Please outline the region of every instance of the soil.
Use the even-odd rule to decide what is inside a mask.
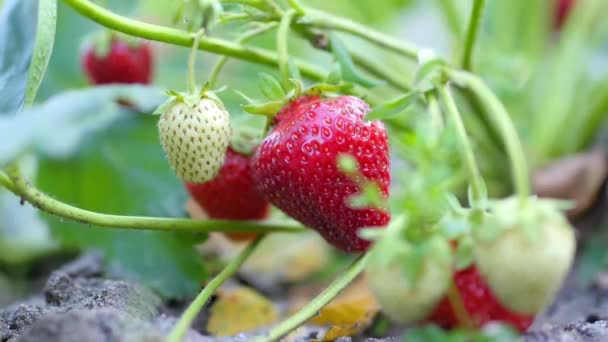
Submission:
[[[139,284],[123,280],[106,278],[101,256],[95,253],[89,253],[62,266],[50,273],[42,289],[26,299],[6,307],[0,311],[0,341],[17,341],[30,342],[39,341],[60,342],[161,341],[172,328],[183,305],[175,302],[163,302],[159,296]],[[576,284],[575,280],[569,280],[556,301],[544,314],[540,315],[523,340],[532,342],[541,341],[608,341],[608,281],[606,276],[600,276],[594,285],[585,287]],[[247,341],[260,332],[222,338],[206,337],[203,331],[190,330],[185,340],[189,342],[206,342],[223,341],[228,342]],[[356,338],[344,337],[338,342],[375,341],[400,341],[398,338],[375,339],[362,337]],[[308,336],[314,338],[317,334],[312,327]],[[206,320],[203,313],[199,321]],[[200,328],[204,324],[194,324]]]

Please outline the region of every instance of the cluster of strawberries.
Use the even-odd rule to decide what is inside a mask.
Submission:
[[[341,171],[338,165],[339,156],[345,154],[352,156],[358,164],[358,177],[375,183],[382,197],[388,198],[390,182],[390,162],[388,137],[382,121],[366,121],[365,116],[371,109],[362,99],[350,95],[333,98],[305,95],[288,102],[272,120],[269,133],[250,155],[230,148],[228,114],[219,101],[209,98],[198,98],[192,103],[180,98],[164,113],[159,122],[161,141],[172,167],[184,182],[193,199],[202,207],[211,219],[262,220],[268,217],[270,203],[307,226],[314,229],[336,248],[349,253],[359,253],[369,249],[370,241],[361,238],[357,233],[361,228],[384,227],[390,222],[390,213],[385,209],[377,207],[356,208],[348,204],[348,199],[361,191],[359,181]],[[92,48],[87,49],[83,57],[83,66],[92,84],[120,83],[151,83],[153,63],[151,47],[146,43],[127,44],[118,39],[113,39],[106,54],[100,55]],[[525,331],[533,321],[533,315],[517,314],[504,307],[495,296],[475,265],[452,273],[452,280],[460,295],[463,307],[475,326],[480,327],[490,322],[501,322],[509,324],[521,331]],[[444,295],[425,320],[449,328],[461,325],[451,301]],[[561,26],[572,1],[560,1],[557,7],[556,25]],[[230,234],[234,240],[247,240],[253,237],[249,234]]]

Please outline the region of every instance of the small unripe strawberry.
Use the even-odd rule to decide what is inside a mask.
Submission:
[[[230,124],[229,115],[219,100],[205,97],[194,100],[185,100],[178,96],[162,113],[158,126],[161,143],[171,166],[179,178],[186,182],[193,183],[202,183],[213,179],[218,173],[223,163],[230,140]]]
[[[574,231],[563,215],[556,207],[555,202],[532,198],[522,205],[515,197],[492,203],[490,214],[475,233],[475,244],[474,251],[478,268],[499,300],[508,308],[521,314],[535,314],[547,307],[552,301],[568,272],[574,257],[576,246]]]
[[[393,234],[395,223],[391,223],[386,233],[374,246],[366,268],[366,272],[369,285],[387,317],[398,323],[411,323],[425,319],[446,293],[450,283],[452,265],[450,246],[444,238],[438,236],[432,237],[425,241],[417,242],[415,245],[405,240],[397,234]]]

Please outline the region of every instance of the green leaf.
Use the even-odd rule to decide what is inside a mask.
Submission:
[[[0,15],[0,93],[2,97],[0,101],[0,114],[12,114],[18,111],[23,107],[29,67],[33,52],[36,32],[36,9],[38,2],[34,0],[8,0],[3,6]]]
[[[40,188],[60,200],[82,208],[99,212],[126,215],[169,216],[185,216],[184,205],[186,198],[184,187],[169,168],[158,140],[156,125],[158,119],[153,116],[141,116],[127,115],[114,122],[108,129],[88,137],[81,145],[77,155],[59,160],[47,159],[41,160],[37,183]],[[200,256],[192,246],[198,241],[189,234],[183,235],[175,233],[113,229],[87,226],[77,222],[65,221],[45,215],[52,228],[53,236],[65,246],[74,248],[95,248],[103,250],[113,270],[125,276],[141,281],[159,291],[164,295],[174,297],[186,297],[196,292],[206,275]]]
[[[29,68],[27,84],[24,102],[27,106],[33,104],[35,98],[47,68],[53,48],[55,34],[57,15],[57,0],[39,0],[38,9],[38,19],[34,49]]]
[[[278,81],[274,77],[267,73],[260,73],[259,76],[260,89],[263,95],[270,101],[281,100],[285,98],[285,92]]]
[[[342,82],[342,73],[341,68],[339,63],[333,63],[330,72],[327,77],[325,81],[326,83],[331,84],[338,84]]]
[[[19,197],[7,191],[0,189],[0,261],[4,263],[21,263],[26,262],[57,249],[58,245],[51,237],[48,225],[40,216],[40,211],[33,207],[28,205],[22,205]],[[30,179],[34,177],[37,171],[37,164],[35,158],[30,156],[21,161],[20,166],[24,175]]]
[[[419,94],[418,92],[410,92],[396,99],[386,103],[379,105],[374,108],[366,115],[366,119],[371,120],[382,119],[386,119],[394,116],[400,114],[410,107],[418,98]]]
[[[359,72],[355,66],[345,46],[336,34],[332,33],[330,37],[331,50],[337,61],[341,67],[341,72],[344,80],[351,82],[356,83],[368,88],[374,87],[382,84],[383,82],[371,79]]]
[[[130,106],[142,111],[151,111],[162,98],[162,93],[157,88],[142,86],[104,86],[83,90],[66,92],[50,99],[43,104],[35,106],[21,112],[19,116],[0,115],[0,130],[3,140],[0,146],[0,164],[7,163],[24,153],[32,150],[55,157],[66,157],[78,149],[80,141],[90,133],[108,126],[117,118],[125,114],[129,111],[117,103],[118,99],[128,102]]]

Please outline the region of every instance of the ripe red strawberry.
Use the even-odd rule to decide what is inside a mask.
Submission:
[[[215,219],[248,220],[260,220],[266,218],[269,212],[269,204],[256,189],[251,174],[250,157],[239,153],[229,148],[226,154],[225,161],[216,177],[209,181],[201,184],[185,183],[187,189],[193,198],[205,211],[208,216]],[[230,233],[226,235],[234,240],[250,240],[255,234]]]
[[[98,55],[93,45],[87,47],[82,58],[82,65],[90,82],[95,85],[116,83],[135,84],[149,84],[151,81],[153,64],[152,51],[148,43],[143,42],[136,45],[129,44],[119,39],[112,38],[108,51],[103,55]]]
[[[315,96],[304,96],[290,103],[275,118],[274,127],[253,156],[253,175],[261,192],[269,201],[287,214],[319,232],[325,239],[336,247],[347,252],[360,252],[367,249],[370,242],[358,237],[357,232],[361,227],[382,227],[389,222],[390,214],[382,210],[369,208],[355,209],[348,206],[346,201],[349,196],[359,193],[358,186],[337,169],[337,157],[343,153],[351,154],[358,162],[361,174],[371,181],[376,181],[383,196],[388,196],[390,179],[388,144],[388,138],[383,124],[379,121],[367,122],[364,118],[370,107],[361,99],[351,96],[343,96],[333,99],[325,99]]]
[[[534,316],[518,314],[511,312],[502,305],[493,294],[484,280],[479,273],[476,266],[472,265],[467,268],[454,273],[453,279],[460,293],[465,308],[476,327],[481,327],[490,322],[499,322],[510,325],[523,333],[533,322]],[[439,325],[445,328],[453,328],[459,326],[458,320],[447,297],[445,297],[439,304],[428,318],[429,322]]]
[[[572,10],[576,0],[556,0],[555,8],[554,23],[554,27],[557,31],[562,28],[568,16]]]

